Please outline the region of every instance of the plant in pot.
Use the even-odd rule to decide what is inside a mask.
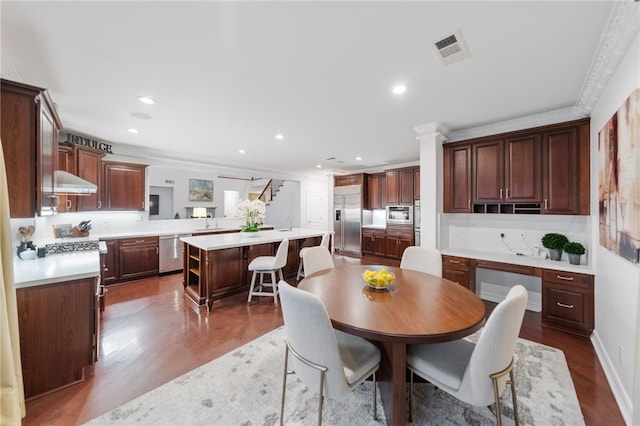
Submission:
[[[561,258],[564,245],[569,242],[567,237],[565,235],[557,233],[547,233],[542,237],[541,241],[543,246],[549,250],[550,258],[552,260],[560,260]]]
[[[580,259],[581,255],[585,253],[585,248],[581,243],[575,242],[567,242],[563,247],[563,251],[567,253],[571,264],[578,265],[580,264]]]

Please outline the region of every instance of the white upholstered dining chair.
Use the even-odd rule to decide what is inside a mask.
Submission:
[[[302,260],[304,263],[305,276],[309,275],[322,270],[331,269],[335,267],[332,256],[328,249],[322,246],[316,246],[314,247],[307,247],[303,254]]]
[[[405,249],[401,261],[400,267],[404,269],[408,269],[426,273],[440,277],[442,277],[442,257],[439,250],[416,246],[410,246]]]
[[[484,327],[476,344],[464,339],[443,343],[410,345],[407,350],[407,366],[411,372],[410,387],[410,422],[412,417],[413,401],[413,374],[416,374],[449,394],[466,403],[477,406],[489,406],[494,402],[498,426],[502,424],[500,408],[500,397],[507,383],[511,385],[514,416],[515,423],[518,424],[516,393],[513,370],[515,345],[520,331],[528,297],[526,289],[520,285],[515,285],[509,292],[506,298],[495,307]]]
[[[280,419],[280,424],[283,424],[287,380],[289,360],[291,360],[294,372],[313,392],[317,392],[319,400],[318,411],[318,426],[322,421],[322,412],[324,397],[335,399],[354,389],[369,377],[373,375],[373,405],[374,419],[377,420],[376,393],[376,378],[375,374],[379,367],[381,357],[380,350],[370,342],[360,337],[334,330],[327,312],[320,299],[311,293],[296,288],[283,281],[279,281],[279,288],[286,339]],[[351,413],[344,413],[345,417]]]
[[[273,296],[275,306],[278,306],[278,290],[276,276],[277,271],[279,274],[279,279],[283,280],[283,274],[282,270],[286,265],[289,245],[289,241],[286,237],[279,245],[275,256],[259,256],[252,260],[248,266],[248,270],[253,272],[247,303],[251,302],[252,296]],[[271,278],[271,282],[264,282],[264,274],[269,274]],[[256,290],[256,275],[260,275],[260,281]],[[273,289],[271,293],[264,291],[264,287]]]
[[[302,247],[299,252],[300,262],[297,275],[295,280],[300,280],[300,278],[304,277],[311,272],[306,272],[306,266],[304,262],[304,255],[305,251],[312,247]],[[319,247],[324,247],[328,250],[329,249],[330,239],[331,234],[327,232],[323,234]]]

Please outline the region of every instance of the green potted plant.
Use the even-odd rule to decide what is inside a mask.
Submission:
[[[569,242],[567,237],[565,235],[557,233],[547,233],[542,237],[541,241],[543,246],[549,250],[550,258],[552,260],[560,260],[561,258],[564,245]]]
[[[585,248],[581,243],[575,242],[567,242],[563,247],[563,251],[567,253],[571,264],[578,265],[580,264],[580,259],[581,255],[585,253]]]

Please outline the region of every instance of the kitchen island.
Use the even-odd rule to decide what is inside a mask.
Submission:
[[[271,230],[261,231],[251,236],[246,236],[236,233],[186,237],[180,238],[184,246],[183,254],[184,258],[183,283],[186,296],[199,307],[207,307],[210,311],[214,301],[237,293],[248,292],[252,275],[246,270],[250,262],[258,256],[274,256],[280,242],[285,238],[290,239],[286,267],[282,270],[286,279],[294,279],[299,265],[299,250],[303,247],[319,245],[322,236],[326,231],[294,228],[290,230]]]

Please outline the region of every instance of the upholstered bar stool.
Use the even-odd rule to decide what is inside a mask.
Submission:
[[[275,306],[278,306],[278,293],[276,275],[278,271],[281,280],[283,280],[283,274],[282,269],[286,266],[289,242],[286,238],[280,243],[275,256],[259,256],[252,260],[248,266],[248,270],[253,272],[247,303],[251,302],[252,296],[273,296]],[[271,278],[271,282],[264,282],[264,274],[269,274]],[[256,284],[256,275],[260,274],[260,278],[257,289],[255,288]],[[271,292],[264,291],[264,287],[273,289]]]
[[[310,247],[301,248],[299,253],[300,261],[297,275],[296,280],[299,281],[303,277],[305,277],[304,263],[304,259],[303,255],[305,250]],[[323,234],[320,246],[324,247],[329,249],[330,237],[330,233]]]

